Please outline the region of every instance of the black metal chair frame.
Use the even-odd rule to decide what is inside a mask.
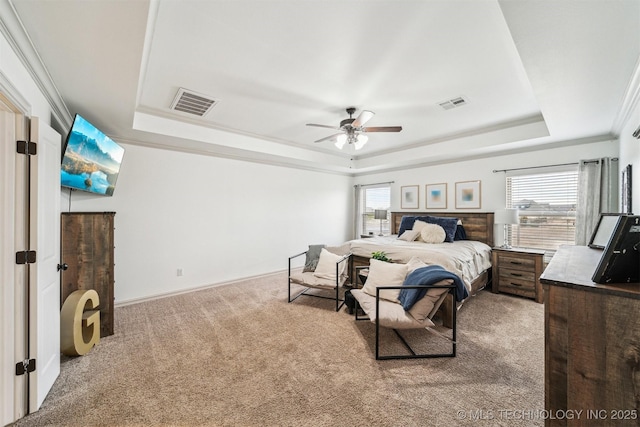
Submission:
[[[391,328],[411,354],[409,355],[389,355],[381,356],[379,351],[380,335],[380,323],[379,308],[380,298],[379,294],[380,290],[399,289],[417,289],[426,288],[431,289],[442,288],[446,288],[450,289],[449,293],[452,293],[454,301],[456,300],[456,286],[453,284],[449,285],[407,285],[390,287],[376,288],[376,309],[375,332],[375,354],[376,360],[403,359],[451,357],[456,357],[456,334],[457,330],[456,317],[456,309],[452,310],[452,338],[447,337],[437,332],[425,327],[428,332],[433,333],[443,338],[451,341],[452,348],[450,353],[422,354],[416,354],[405,338],[401,334],[397,329]],[[360,308],[358,300],[356,298],[355,321],[370,320],[370,317],[363,317],[358,315]]]
[[[335,312],[339,311],[345,302],[343,298],[341,299],[339,295],[340,281],[340,264],[350,259],[351,253],[344,255],[336,264],[336,277],[335,296],[328,297],[330,296],[306,293],[310,289],[317,289],[329,292],[331,289],[326,289],[311,287],[307,287],[292,298],[291,293],[291,271],[292,269],[291,264],[292,260],[300,256],[304,255],[309,251],[304,251],[304,252],[294,255],[288,258],[288,302],[291,303],[301,296],[307,296],[332,300],[335,300],[336,304]]]

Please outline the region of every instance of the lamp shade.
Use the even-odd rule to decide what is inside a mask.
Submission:
[[[376,209],[374,213],[374,219],[379,220],[386,219],[387,217],[387,210],[384,210]]]
[[[368,136],[360,134],[361,135],[358,135],[354,143],[355,149],[358,150],[362,148],[368,140]]]
[[[495,212],[494,221],[497,224],[519,224],[519,218],[518,209],[509,208],[507,209],[500,209]]]
[[[342,149],[345,144],[347,141],[347,136],[344,134],[342,134],[337,137],[335,144],[335,145],[338,149]]]

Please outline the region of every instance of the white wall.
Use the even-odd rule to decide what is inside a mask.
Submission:
[[[121,174],[113,197],[95,196],[75,191],[71,197],[71,211],[116,211],[115,298],[117,303],[204,286],[286,269],[288,256],[305,250],[310,243],[339,244],[352,236],[352,178],[343,176],[125,145],[126,151]],[[30,114],[41,118],[44,123],[51,124],[51,107],[4,37],[0,34],[0,81],[9,85],[28,101]],[[66,190],[62,192],[62,211],[69,211],[69,194]],[[178,268],[184,269],[182,278],[175,275]],[[58,129],[64,135],[67,129]]]
[[[336,244],[351,238],[352,196],[352,178],[218,158],[138,147],[129,145],[114,197],[108,198],[74,192],[71,198],[71,211],[116,211],[116,302],[123,302],[285,269],[287,256],[302,250],[310,243]],[[400,210],[400,186],[420,185],[420,210],[425,210],[425,184],[448,182],[448,210],[455,210],[454,195],[455,181],[482,180],[482,205],[479,211],[493,211],[504,206],[504,174],[492,170],[570,162],[601,156],[620,156],[620,168],[630,163],[634,165],[634,212],[640,212],[640,178],[639,141],[628,136],[639,123],[638,105],[621,138],[620,150],[617,142],[607,142],[481,159],[470,161],[362,176],[355,179],[358,184],[392,181],[392,210]],[[32,114],[51,124],[51,108],[4,38],[0,37],[0,70],[30,103]],[[63,192],[63,211],[68,205],[68,192]],[[178,268],[184,269],[182,278],[175,275]]]
[[[638,104],[630,116],[630,118],[623,128],[620,137],[620,171],[630,163],[632,166],[632,205],[633,213],[637,215],[640,214],[640,139],[633,138],[632,134],[640,125],[640,104]]]
[[[126,151],[113,197],[97,196],[78,191],[71,192],[71,211],[115,211],[115,281],[115,299],[117,303],[214,284],[287,269],[287,257],[307,249],[307,245],[317,243],[340,244],[351,236],[351,218],[352,178],[348,177],[199,155],[122,144]],[[62,211],[68,211],[69,191],[63,190]],[[183,269],[183,277],[177,277],[177,268]]]
[[[420,210],[425,210],[425,184],[448,182],[448,211],[455,211],[454,193],[455,182],[480,179],[482,183],[482,207],[476,211],[494,211],[505,205],[505,173],[493,173],[493,170],[573,162],[587,158],[618,155],[618,142],[605,142],[520,154],[516,154],[352,178],[342,176],[123,144],[126,150],[121,171],[113,198],[76,191],[71,193],[70,211],[116,211],[115,251],[115,301],[119,304],[286,269],[287,257],[306,249],[307,245],[317,243],[338,244],[350,239],[352,220],[352,184],[392,181],[392,210],[400,210],[400,186],[420,185]],[[69,211],[69,191],[63,190],[62,211]],[[176,276],[179,268],[183,269],[183,277]]]
[[[419,211],[427,211],[425,207],[426,184],[447,183],[447,211],[455,211],[455,182],[481,180],[481,209],[464,209],[469,212],[493,212],[498,209],[506,207],[506,186],[505,173],[499,172],[494,174],[493,170],[500,170],[577,162],[582,159],[588,159],[600,157],[618,157],[619,145],[617,141],[601,142],[567,147],[553,148],[542,151],[505,155],[467,161],[378,174],[361,176],[356,178],[356,184],[363,184],[387,181],[395,181],[392,185],[392,197],[391,210],[396,211],[401,211],[400,194],[402,186],[419,185]],[[495,232],[495,242],[502,241],[502,232],[496,227]]]
[[[618,157],[619,145],[617,141],[602,142],[523,153],[505,155],[467,161],[378,174],[361,176],[356,178],[356,184],[364,184],[385,181],[395,181],[392,185],[392,210],[401,211],[400,196],[401,186],[420,185],[419,199],[420,211],[426,211],[425,206],[426,184],[441,183],[447,183],[447,211],[455,211],[455,182],[481,180],[481,209],[465,209],[465,211],[492,212],[505,206],[505,197],[506,185],[504,173],[494,173],[493,170],[500,170],[576,162],[582,159],[588,159],[607,156],[612,157]]]
[[[420,210],[424,210],[425,183],[448,182],[448,210],[455,211],[454,196],[455,181],[482,180],[482,207],[477,211],[493,211],[504,206],[505,182],[503,173],[493,173],[494,169],[512,168],[571,162],[602,156],[618,156],[618,142],[598,143],[523,154],[517,154],[353,178],[342,176],[123,144],[126,150],[121,171],[113,198],[76,191],[71,193],[70,211],[116,211],[115,251],[115,303],[124,303],[159,295],[173,293],[286,269],[287,257],[306,249],[307,245],[317,243],[338,244],[350,239],[352,220],[352,184],[392,181],[392,210],[399,210],[401,185],[420,185]],[[69,211],[69,191],[63,190],[62,211]],[[183,277],[176,276],[179,268],[183,270]]]

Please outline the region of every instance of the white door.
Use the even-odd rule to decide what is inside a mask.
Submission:
[[[16,136],[16,115],[6,107],[6,111],[0,111],[0,179],[3,184],[0,188],[0,282],[0,322],[3,326],[0,332],[1,341],[0,350],[0,425],[7,425],[24,415],[24,392],[23,381],[16,380],[15,371],[15,366],[17,355],[16,347],[24,348],[24,343],[17,340],[18,326],[19,321],[16,316],[16,305],[24,303],[24,299],[19,299],[17,290],[23,287],[16,282],[15,261],[15,247],[14,236],[17,229],[15,220],[16,204],[15,198],[16,152],[15,146]],[[4,325],[15,325],[15,327],[4,327]],[[0,110],[3,105],[0,97]],[[24,357],[22,352],[18,357]]]
[[[31,118],[31,141],[37,142],[37,156],[32,156],[31,177],[31,247],[36,249],[37,258],[30,282],[30,358],[36,358],[36,370],[29,377],[29,391],[30,413],[38,410],[54,383],[60,372],[60,277],[57,267],[60,261],[60,179],[61,137],[57,132],[36,118]]]

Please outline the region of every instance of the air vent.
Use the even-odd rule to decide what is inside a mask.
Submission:
[[[195,115],[201,117],[205,116],[219,101],[205,95],[201,94],[182,88],[180,88],[177,93],[175,98],[170,107],[173,110]]]
[[[467,104],[467,100],[462,97],[458,97],[442,102],[438,103],[439,106],[446,110],[452,109],[454,108],[463,106]]]

